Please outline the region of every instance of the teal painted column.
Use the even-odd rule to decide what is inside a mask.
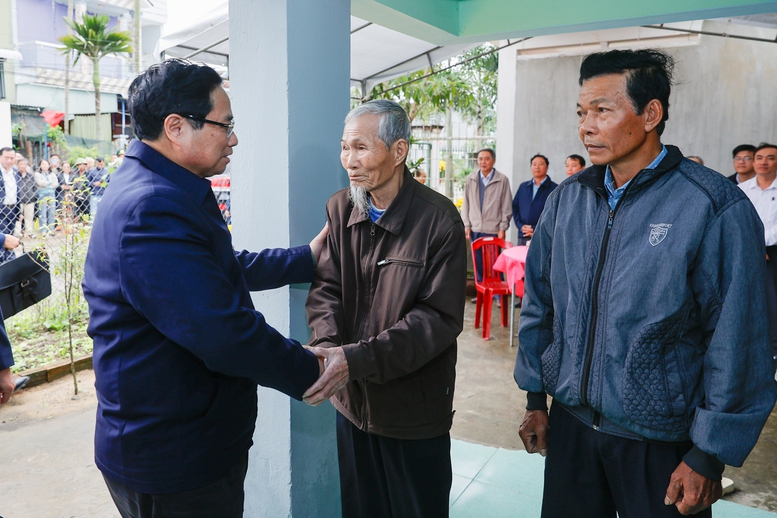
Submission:
[[[350,31],[350,0],[230,0],[230,89],[238,139],[231,166],[233,230],[235,248],[256,249],[307,244],[325,224],[325,203],[329,196],[347,185],[347,177],[339,161],[339,144],[345,115],[349,107]],[[336,413],[328,402],[316,409],[260,386],[257,424],[246,483],[245,516],[340,517],[340,502],[334,426]],[[253,295],[256,307],[278,331],[306,344],[309,334],[304,309],[308,286],[294,286]]]

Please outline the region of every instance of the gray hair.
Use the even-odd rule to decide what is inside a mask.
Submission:
[[[350,111],[346,117],[344,122],[346,124],[364,115],[376,115],[380,117],[378,131],[378,136],[389,149],[397,140],[404,139],[409,143],[411,134],[411,124],[406,112],[400,105],[393,101],[387,100],[372,100],[357,107]]]

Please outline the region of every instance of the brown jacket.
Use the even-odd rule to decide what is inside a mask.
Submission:
[[[363,431],[399,439],[431,438],[447,433],[451,426],[457,350],[456,339],[463,327],[466,275],[466,249],[463,224],[455,207],[448,199],[414,180],[406,169],[402,188],[382,217],[374,224],[349,201],[348,189],[337,192],[327,203],[327,214],[330,230],[307,301],[307,314],[312,333],[310,344],[325,347],[342,346],[346,356],[351,381],[331,399],[337,410]]]
[[[497,234],[500,229],[506,231],[509,227],[512,214],[512,198],[509,181],[506,176],[494,169],[492,178],[485,190],[482,211],[480,205],[479,195],[480,179],[480,170],[476,171],[467,176],[465,183],[465,190],[461,214],[462,219],[466,228],[470,228],[474,232],[493,234]]]

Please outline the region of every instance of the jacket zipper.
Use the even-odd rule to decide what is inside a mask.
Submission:
[[[589,330],[588,343],[583,370],[583,376],[581,386],[581,402],[584,406],[588,404],[587,394],[589,386],[590,371],[593,359],[594,347],[598,315],[598,309],[599,287],[602,273],[606,259],[607,248],[615,214],[618,207],[616,204],[616,208],[609,211],[607,226],[604,236],[600,253],[600,257],[595,275],[592,294],[592,309],[591,324]],[[594,414],[594,428],[598,430],[599,420],[598,411]],[[622,202],[622,197],[618,204]]]
[[[385,258],[377,263],[377,266],[382,266],[390,264],[396,264],[410,267],[414,267],[419,268],[423,267],[423,263],[419,261],[408,260],[393,258]]]
[[[635,176],[626,188],[614,209],[610,209],[606,228],[601,248],[599,261],[597,267],[594,280],[592,298],[592,308],[591,325],[589,330],[588,343],[583,370],[583,377],[581,383],[581,405],[588,405],[588,397],[587,393],[589,388],[590,374],[593,359],[595,339],[598,316],[599,287],[606,257],[611,231],[615,214],[622,205],[632,185]],[[593,422],[592,425],[593,429],[598,431],[600,426],[601,416],[600,412],[594,410]],[[605,202],[609,204],[609,199],[608,195],[603,195]]]
[[[369,312],[369,308],[371,307],[372,278],[372,258],[374,251],[375,233],[375,224],[372,222],[370,229],[370,242],[368,254],[363,264],[363,277],[362,281],[364,286],[370,288],[365,291],[362,305],[363,309],[358,329],[359,331],[357,336],[362,336],[366,325],[366,316]]]
[[[366,315],[368,315],[372,300],[372,258],[374,252],[375,238],[375,223],[372,221],[370,229],[370,242],[369,251],[363,269],[363,281],[364,285],[369,287],[369,290],[365,292],[364,308],[362,314],[359,330],[358,337],[363,336],[367,320]],[[366,429],[366,424],[368,420],[367,410],[367,402],[365,397],[362,403],[361,413],[362,419],[362,429]],[[358,381],[362,386],[362,390],[365,390],[363,385],[367,383],[366,379]]]

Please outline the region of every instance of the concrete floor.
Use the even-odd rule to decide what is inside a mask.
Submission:
[[[76,517],[113,518],[118,516],[93,461],[92,443],[95,407],[94,376],[92,371],[79,372],[81,398],[72,401],[73,382],[68,376],[47,385],[24,390],[0,409],[0,518],[30,517],[43,518]],[[459,341],[458,377],[455,401],[456,412],[452,433],[453,439],[511,450],[523,450],[518,431],[525,405],[525,396],[511,379],[516,349],[508,346],[508,330],[500,326],[497,313],[492,320],[492,341],[482,341],[479,330],[474,329],[474,304],[467,304],[465,328]],[[773,415],[752,455],[741,469],[726,468],[726,476],[734,479],[739,490],[725,498],[730,501],[777,512],[777,418]],[[489,515],[488,500],[470,500],[481,512],[477,514],[464,513],[466,501],[460,498],[452,508],[453,516]],[[461,443],[453,449],[455,467],[462,470],[471,459],[460,452],[472,449]],[[540,458],[532,455],[527,462],[541,462]],[[476,486],[466,489],[476,497]],[[505,491],[494,491],[503,499]],[[503,453],[509,461],[511,451]],[[536,473],[532,479],[542,479]],[[502,516],[491,511],[490,516]]]

